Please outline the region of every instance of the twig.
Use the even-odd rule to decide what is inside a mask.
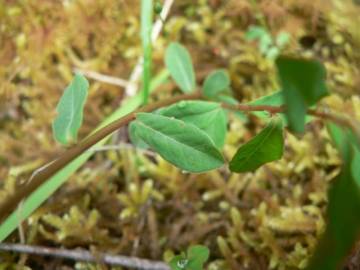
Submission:
[[[162,10],[159,16],[159,19],[155,22],[152,33],[152,41],[154,44],[160,34],[161,31],[164,25],[164,22],[166,19],[174,2],[174,0],[165,0]]]
[[[141,56],[138,60],[136,65],[133,70],[129,78],[130,85],[129,83],[127,87],[126,86],[125,92],[127,96],[134,96],[136,93],[137,88],[136,83],[139,79],[142,73],[143,67],[143,57]],[[152,43],[155,43],[163,27],[164,26],[163,21],[165,21],[169,13],[170,9],[174,2],[174,0],[165,0],[161,14],[159,15],[160,17],[155,23],[153,28],[151,37],[152,39]]]
[[[74,71],[81,73],[85,76],[101,82],[119,86],[125,88],[125,92],[127,96],[134,96],[136,92],[137,85],[136,83],[139,79],[142,73],[143,65],[143,57],[139,57],[139,58],[130,76],[128,81],[123,79],[111,76],[106,75],[93,71],[89,70],[85,70],[78,68],[74,68]],[[165,0],[161,14],[159,15],[159,19],[155,22],[151,36],[152,43],[155,43],[164,25],[164,21],[165,21],[169,13],[170,9],[174,2],[174,0]]]
[[[359,126],[360,126],[359,122],[355,120],[343,115],[339,115],[329,111],[323,111],[316,109],[308,109],[307,112],[308,115],[311,115],[321,119],[330,121],[335,123],[343,127],[346,127],[352,130],[359,140],[360,136],[360,130]],[[253,105],[241,104],[233,105],[222,103],[222,107],[229,110],[247,112],[262,111],[266,111],[271,114],[282,113],[286,111],[286,106],[280,106],[258,105]]]
[[[0,250],[21,253],[62,258],[78,261],[90,262],[95,263],[102,263],[114,266],[120,266],[148,270],[170,270],[170,268],[164,263],[160,261],[154,261],[133,257],[117,255],[111,255],[104,253],[96,253],[94,256],[91,252],[84,250],[71,250],[55,248],[51,248],[39,246],[34,246],[19,244],[14,244],[2,243],[0,246]]]
[[[328,111],[322,111],[309,109],[307,113],[310,115],[317,117],[321,119],[327,120],[337,124],[342,127],[346,127],[350,129],[353,133],[354,134],[358,144],[360,144],[360,122],[347,116],[348,115],[341,115]]]
[[[80,69],[78,68],[74,68],[74,71],[82,74],[87,77],[91,78],[98,81],[110,84],[115,85],[126,88],[127,87],[131,84],[127,81],[123,79],[118,78],[111,76],[106,75],[93,71]]]

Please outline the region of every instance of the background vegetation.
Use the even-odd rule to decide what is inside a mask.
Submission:
[[[120,131],[113,136],[108,149],[99,149],[83,167],[70,177],[68,182],[23,224],[23,240],[28,244],[70,248],[81,247],[94,251],[129,255],[160,260],[165,260],[192,244],[202,244],[210,247],[211,255],[208,269],[301,269],[305,266],[325,225],[324,214],[327,203],[326,192],[329,184],[339,171],[340,160],[323,125],[316,121],[307,126],[307,133],[302,138],[287,134],[284,159],[264,166],[255,173],[231,174],[224,169],[204,174],[185,174],[151,152],[136,150],[130,145],[126,129]],[[52,135],[51,123],[55,117],[56,104],[73,75],[74,69],[98,72],[120,78],[128,79],[142,52],[140,38],[140,9],[138,1],[84,0],[70,1],[0,0],[0,176],[1,182],[0,201],[16,189],[16,184],[27,180],[37,167],[61,153],[62,147],[56,143]],[[154,47],[153,74],[159,74],[164,68],[164,49],[172,41],[179,41],[190,50],[200,83],[213,68],[226,68],[230,74],[232,89],[241,102],[249,101],[278,89],[271,49],[274,48],[301,56],[313,56],[322,60],[328,71],[328,83],[332,94],[322,101],[323,105],[348,114],[360,120],[360,60],[359,7],[353,1],[327,0],[271,0],[254,1],[238,0],[205,0],[193,1],[181,0],[174,3],[162,33]],[[122,87],[90,79],[90,91],[84,114],[84,124],[78,137],[83,138],[120,105],[127,94]],[[2,268],[20,266],[36,269],[45,265],[51,269],[93,269],[100,266],[24,255],[20,256],[2,252],[0,256]],[[236,146],[249,140],[263,127],[263,122],[255,121],[231,121],[231,131],[226,139],[225,155],[229,158],[236,152]],[[154,100],[170,96],[179,91],[171,81],[165,81],[149,98]],[[356,246],[347,263],[349,269],[358,269],[360,262]],[[251,28],[254,24],[264,31],[259,38],[251,38]],[[285,33],[291,38],[280,47],[278,39],[281,33]],[[20,242],[17,231],[8,238],[7,242]]]

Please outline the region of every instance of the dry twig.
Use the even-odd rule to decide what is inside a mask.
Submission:
[[[133,268],[137,269],[156,270],[170,270],[168,265],[160,261],[154,261],[132,257],[117,255],[113,255],[102,253],[96,253],[94,256],[91,252],[84,250],[71,250],[55,248],[51,248],[39,246],[35,246],[19,244],[0,243],[0,250],[20,253],[44,256],[48,256],[67,259],[78,261],[88,262],[95,263],[102,263],[114,266],[120,266]]]

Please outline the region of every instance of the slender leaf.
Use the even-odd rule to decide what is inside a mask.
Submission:
[[[209,136],[204,132],[195,126],[176,119],[156,114],[146,113],[139,113],[135,122],[138,136],[157,152],[165,159],[181,169],[191,172],[203,172],[218,168],[224,164],[224,160],[221,154],[216,147]]]
[[[333,123],[328,123],[327,127],[335,145],[338,149],[340,153],[343,158],[352,154],[353,152],[353,158],[351,162],[351,169],[353,177],[360,189],[360,145],[358,140],[356,136],[352,131],[347,128],[341,127]],[[351,147],[348,147],[349,142],[351,145]]]
[[[181,102],[160,110],[159,111],[160,114],[169,117],[173,117],[177,119],[194,125],[206,132],[213,141],[218,148],[220,148],[224,146],[227,127],[227,117],[225,112],[222,108],[219,103],[200,101],[181,101]]]
[[[172,77],[183,92],[189,92],[194,91],[196,86],[194,70],[192,62],[191,57],[187,49],[178,43],[171,43],[168,47],[165,54],[165,63]]]
[[[220,93],[226,90],[230,87],[230,79],[228,73],[224,70],[216,70],[214,71],[208,75],[204,82],[203,87],[203,93],[205,96],[210,98],[215,97]]]
[[[254,171],[262,165],[269,162],[277,160],[281,158],[283,154],[284,143],[282,122],[281,119],[274,119],[257,135],[252,139],[248,142],[240,147],[230,163],[230,170],[234,172],[245,172]]]
[[[289,128],[295,132],[304,133],[305,125],[305,117],[308,107],[312,106],[320,99],[328,94],[328,92],[325,84],[326,70],[320,62],[313,60],[296,59],[284,57],[279,57],[276,61],[276,63],[282,87],[282,91],[285,103],[287,107],[286,114],[289,124]]]
[[[65,90],[57,106],[57,116],[53,123],[53,133],[56,140],[62,144],[67,144],[75,142],[77,138],[78,131],[81,126],[83,118],[83,110],[85,103],[89,86],[88,82],[85,77],[77,73],[74,78],[70,84]]]

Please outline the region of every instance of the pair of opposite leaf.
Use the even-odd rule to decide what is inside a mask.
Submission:
[[[151,147],[166,160],[186,171],[193,172],[203,172],[218,168],[224,165],[225,161],[220,151],[224,144],[227,128],[227,117],[226,113],[218,101],[230,87],[229,75],[223,70],[218,70],[213,72],[206,78],[202,87],[203,95],[216,102],[196,101],[183,101],[152,113],[142,113],[137,115],[137,119],[131,123],[129,130],[130,136],[137,145]],[[285,114],[290,129],[299,132],[304,132],[306,109],[327,93],[324,84],[324,70],[321,64],[315,61],[279,58],[277,64],[283,91],[257,101],[253,102],[254,105],[264,104],[269,105],[273,102],[289,105]],[[253,171],[264,164],[281,158],[283,151],[283,126],[281,118],[274,118],[260,133],[247,143],[240,147],[230,163],[230,169],[235,172],[242,172]],[[77,74],[71,84],[65,91],[57,107],[58,115],[53,125],[55,137],[60,143],[68,143],[76,140],[76,136],[82,121],[82,113],[85,101],[88,85],[85,78]],[[186,93],[195,91],[196,87],[194,69],[189,52],[181,45],[177,43],[171,43],[167,49],[165,55],[165,64],[172,77],[182,91]],[[259,117],[262,112],[257,112]]]

